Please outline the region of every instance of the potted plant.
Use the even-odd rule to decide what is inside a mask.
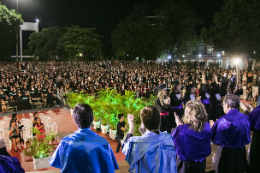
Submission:
[[[51,153],[55,150],[53,145],[49,143],[58,135],[58,134],[54,132],[48,132],[43,140],[38,140],[35,138],[30,138],[29,141],[29,146],[26,147],[23,151],[24,155],[27,156],[33,156],[34,169],[37,170],[46,168],[50,167],[49,162],[50,157],[50,153]],[[33,133],[40,134],[41,134],[36,128],[32,127],[33,129]]]
[[[103,134],[107,134],[108,128],[108,124],[107,124],[109,117],[110,116],[106,113],[102,115],[105,115],[102,117],[101,124],[101,130]]]
[[[118,119],[116,115],[114,114],[110,114],[109,121],[110,127],[109,132],[109,136],[111,139],[115,139],[117,131],[116,127],[117,128]]]

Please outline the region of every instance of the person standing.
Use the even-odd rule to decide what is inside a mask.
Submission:
[[[246,172],[247,167],[246,158],[246,154],[245,145],[249,144],[251,139],[250,138],[250,127],[249,118],[244,114],[239,112],[240,101],[238,96],[231,94],[225,96],[223,103],[223,108],[225,115],[221,117],[214,123],[214,121],[210,120],[211,127],[212,137],[211,139],[213,143],[217,145],[217,156],[215,166],[215,173],[242,173]]]
[[[183,112],[184,114],[183,105],[184,98],[181,97],[181,92],[180,94],[181,87],[180,83],[177,81],[173,81],[172,84],[170,94],[170,104],[171,108],[169,112],[169,126],[168,133],[170,133],[172,128],[175,128],[176,126],[176,124],[174,116],[174,111],[182,120]]]
[[[74,123],[77,125],[78,129],[76,132],[63,138],[56,149],[49,161],[49,164],[53,167],[60,168],[62,173],[80,173],[84,172],[99,173],[107,172],[108,173],[113,173],[119,168],[113,152],[107,140],[89,129],[94,118],[92,108],[87,104],[77,104],[71,111],[73,118]]]
[[[240,103],[241,107],[245,112],[245,114],[249,116],[250,120],[250,130],[254,132],[253,133],[250,150],[249,155],[249,160],[248,158],[249,166],[249,173],[259,173],[260,171],[260,166],[259,168],[260,162],[260,147],[259,149],[260,143],[260,106],[258,106],[254,109],[253,110],[253,106],[250,105],[245,103]],[[251,113],[248,112],[249,108],[251,109]]]
[[[183,119],[183,124],[177,115],[175,115],[177,126],[175,130],[173,131],[172,135],[177,154],[176,164],[178,173],[205,173],[206,165],[206,157],[211,154],[211,146],[210,142],[211,138],[211,131],[209,123],[207,121],[207,116],[206,111],[203,104],[198,101],[191,100],[186,103],[185,108],[185,113]]]
[[[253,88],[252,88],[250,83],[248,83],[248,85],[246,89],[247,91],[247,99],[245,100],[250,101],[253,99],[252,92],[254,91]]]
[[[161,118],[160,131],[163,132],[168,130],[169,129],[168,126],[169,122],[168,117],[168,111],[170,108],[170,99],[171,98],[167,97],[167,91],[166,84],[162,84],[155,88],[157,90],[158,94],[158,96],[155,102],[155,106],[158,110],[160,113]]]
[[[164,132],[159,131],[160,123],[160,114],[158,110],[155,106],[146,106],[140,111],[141,126],[139,130],[143,136],[133,136],[134,126],[134,116],[129,114],[128,115],[129,132],[128,133],[122,151],[126,155],[125,159],[130,165],[129,172],[134,173],[177,173],[176,162],[176,153],[175,148],[173,143],[173,139],[171,135]]]
[[[119,152],[121,145],[121,141],[124,137],[124,132],[126,131],[127,127],[127,125],[125,125],[124,118],[123,114],[119,114],[118,116],[119,122],[117,124],[117,137],[118,145],[117,143],[116,153],[120,153]]]

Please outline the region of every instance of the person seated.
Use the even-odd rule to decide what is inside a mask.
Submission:
[[[106,139],[98,135],[91,130],[90,126],[94,119],[93,115],[93,111],[91,107],[87,104],[77,104],[71,111],[73,118],[74,123],[78,126],[78,130],[72,134],[67,136],[62,139],[49,161],[49,164],[53,167],[59,168],[64,173],[80,173],[84,172],[99,173],[113,173],[119,168],[113,152],[109,144]]]
[[[174,145],[172,136],[166,132],[159,131],[160,125],[160,114],[158,110],[155,106],[146,106],[140,111],[141,126],[139,129],[143,136],[133,136],[134,126],[134,116],[129,114],[128,115],[129,132],[127,135],[126,141],[124,144],[122,151],[125,155],[125,159],[130,165],[129,172],[136,173],[167,173],[177,173],[176,162],[176,153]]]
[[[2,97],[1,100],[1,105],[2,113],[6,113],[7,112],[6,103]]]
[[[45,108],[47,106],[46,101],[47,101],[45,96],[44,95],[43,91],[41,94],[41,101],[44,105]]]
[[[174,145],[175,145],[177,154],[176,165],[177,163],[177,169],[178,173],[188,173],[192,172],[201,173],[205,173],[206,167],[206,157],[211,154],[211,131],[209,123],[207,121],[207,116],[205,108],[203,104],[198,101],[191,100],[186,103],[184,115],[183,120],[184,124],[176,114],[175,116],[175,120],[177,124],[177,128],[172,133]]]
[[[43,140],[45,138],[45,134],[44,125],[45,124],[41,123],[41,119],[39,118],[38,117],[35,125],[35,127],[40,133],[39,135],[36,131],[36,139],[39,140]]]
[[[9,153],[8,153],[6,149],[6,145],[4,140],[5,139],[1,137],[0,140],[0,172],[3,173],[11,173],[9,172],[16,173],[23,173],[25,172],[23,168],[22,168],[20,163],[18,159],[14,157],[11,157]]]
[[[11,127],[9,129],[9,139],[11,140],[14,147],[14,151],[16,152],[18,151],[17,146],[17,145],[20,141],[20,137],[19,135],[20,131],[18,127],[17,125],[16,127],[16,122],[17,121],[13,120],[11,122]]]
[[[14,111],[16,111],[15,107],[16,105],[16,101],[14,100],[12,95],[11,95],[8,101],[8,105],[13,108]]]

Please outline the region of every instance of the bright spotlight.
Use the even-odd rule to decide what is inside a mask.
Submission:
[[[185,55],[181,56],[184,58],[185,58]]]
[[[217,57],[220,57],[222,55],[218,54],[217,53]]]
[[[84,55],[81,53],[78,55],[81,57]]]
[[[200,54],[197,56],[202,57],[202,55]]]
[[[168,59],[171,59],[171,56],[169,54]]]
[[[240,60],[239,58],[236,58],[234,62],[236,63],[234,64],[239,64]]]
[[[40,20],[36,19],[36,23],[39,23],[39,21]]]

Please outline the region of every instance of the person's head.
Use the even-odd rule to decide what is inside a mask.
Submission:
[[[188,124],[191,126],[189,127],[195,130],[193,131],[197,131],[199,132],[203,130],[204,126],[207,121],[207,114],[204,105],[198,101],[191,100],[187,102],[185,106],[185,111],[183,119],[184,124]]]
[[[160,114],[158,110],[155,106],[147,106],[145,107],[141,110],[140,115],[141,120],[147,130],[148,129],[150,131],[154,131],[159,130],[160,124]]]
[[[78,127],[78,128],[82,129],[85,128],[89,128],[94,118],[93,115],[93,111],[91,107],[87,104],[78,104],[73,108],[72,113],[74,122]]]
[[[37,118],[37,124],[41,124],[41,119],[39,118]]]
[[[16,121],[15,120],[11,120],[11,124],[10,122],[11,126],[11,127],[15,127],[16,123]]]
[[[36,117],[38,117],[38,112],[36,112],[38,111],[34,112],[33,116]]]
[[[179,82],[178,81],[174,81],[173,83],[172,81],[171,90],[170,88],[170,93],[175,93],[180,91],[181,90],[181,86]]]
[[[227,94],[229,95],[226,95],[223,101],[223,107],[224,113],[226,113],[227,114],[229,110],[234,109],[239,109],[240,101],[239,97],[235,95],[231,94]]]
[[[123,122],[124,121],[124,117],[123,114],[118,114],[118,118],[120,122]]]
[[[14,113],[12,115],[12,119],[15,119],[17,115],[18,114]]]

